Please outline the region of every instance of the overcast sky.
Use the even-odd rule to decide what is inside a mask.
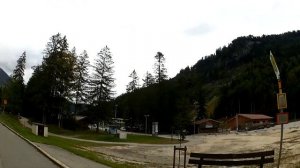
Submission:
[[[43,51],[50,37],[59,32],[67,37],[71,49],[75,46],[78,54],[86,49],[92,62],[99,51],[106,45],[110,47],[115,64],[116,91],[118,95],[126,91],[126,86],[130,80],[129,75],[135,68],[141,83],[146,71],[153,73],[154,57],[158,50],[165,55],[169,78],[174,76],[183,68],[194,65],[201,57],[215,53],[217,48],[227,45],[234,39],[240,36],[252,35],[257,36],[281,33],[300,29],[300,1],[292,0],[194,0],[106,0],[0,0],[0,66],[10,75],[16,64],[17,60],[23,51],[27,51],[27,66],[25,80],[29,79],[32,73],[31,66],[40,64],[43,56]]]

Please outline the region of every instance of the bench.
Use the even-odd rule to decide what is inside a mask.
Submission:
[[[258,165],[262,168],[264,164],[269,163],[274,163],[274,150],[270,150],[272,151],[254,152],[250,153],[232,154],[217,154],[197,153],[191,153],[190,155],[189,164],[197,164],[199,168],[201,168],[203,164],[204,165],[209,165],[228,166],[232,166],[253,165]]]

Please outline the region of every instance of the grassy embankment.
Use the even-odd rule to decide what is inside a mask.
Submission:
[[[129,163],[118,163],[105,159],[105,157],[99,153],[94,152],[86,150],[86,147],[103,146],[108,146],[108,144],[106,144],[92,143],[79,141],[66,139],[54,136],[44,137],[33,135],[30,129],[25,127],[21,125],[16,116],[6,115],[8,114],[0,114],[0,121],[2,122],[17,132],[24,137],[33,142],[41,143],[46,144],[57,146],[71,152],[75,154],[89,159],[108,166],[116,168],[132,168],[141,167],[140,165]]]

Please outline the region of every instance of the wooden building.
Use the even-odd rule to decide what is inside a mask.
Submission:
[[[237,114],[236,116],[226,121],[226,125],[229,129],[234,130],[240,130],[238,131],[245,130],[250,130],[264,128],[268,127],[271,125],[273,117],[268,116],[263,114]]]
[[[218,132],[218,129],[220,125],[220,122],[212,119],[203,119],[199,120],[196,120],[194,124],[195,124],[196,133],[203,133],[214,132]]]

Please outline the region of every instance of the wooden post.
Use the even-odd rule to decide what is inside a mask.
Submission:
[[[203,157],[201,157],[200,160],[201,164],[198,164],[198,168],[201,168],[202,166]]]
[[[175,168],[175,158],[176,150],[176,146],[174,146],[174,150],[173,159],[173,168]]]
[[[281,124],[281,129],[280,144],[279,152],[278,163],[277,168],[281,167],[280,166],[280,163],[282,150],[283,136],[283,124]],[[282,88],[281,81],[282,80],[278,79],[278,82],[279,94],[283,93],[282,92]],[[283,111],[283,109],[280,109],[280,113],[284,112]]]
[[[185,145],[184,150],[184,168],[186,168],[186,155],[187,147]]]
[[[180,155],[181,151],[184,151],[184,158],[183,167],[186,168],[186,155],[187,147],[185,146],[184,148],[180,147],[178,148],[175,146],[174,146],[173,161],[173,168],[175,168],[176,161],[175,160],[176,153],[177,149],[179,152],[177,153],[179,153],[178,168],[180,167]]]
[[[264,162],[265,156],[262,156],[261,159],[260,164],[260,168],[263,168],[263,164]]]

